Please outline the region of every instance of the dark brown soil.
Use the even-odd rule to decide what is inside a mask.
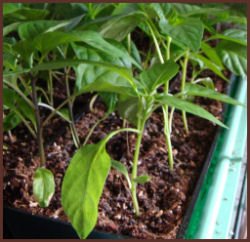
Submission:
[[[188,115],[189,133],[185,135],[181,116],[178,112],[174,113],[172,140],[174,159],[174,170],[170,172],[168,162],[168,152],[163,133],[163,118],[161,112],[155,112],[148,121],[144,132],[138,166],[138,174],[150,174],[151,180],[144,185],[138,185],[137,195],[140,207],[140,217],[136,218],[134,214],[132,201],[126,180],[120,173],[111,168],[99,205],[99,215],[96,229],[143,239],[175,238],[202,167],[208,153],[216,131],[216,126],[210,122],[192,115]],[[56,138],[52,145],[46,146],[46,153],[47,157],[46,166],[54,173],[56,185],[56,191],[48,208],[39,207],[32,194],[32,179],[34,172],[39,165],[38,149],[36,143],[22,125],[13,131],[16,142],[11,145],[7,134],[4,134],[4,144],[8,145],[8,150],[3,150],[4,170],[4,201],[6,205],[26,210],[32,213],[58,218],[64,221],[69,221],[61,208],[61,184],[64,173],[75,151],[71,135],[66,123],[61,123],[59,127],[66,128],[66,133]],[[131,133],[120,133],[111,139],[107,145],[107,151],[112,157],[126,165],[131,172],[133,154],[135,147],[136,135]],[[96,121],[104,115],[105,105],[101,102],[97,102],[95,106],[96,113],[86,113],[76,124],[81,141],[83,142],[89,130]],[[117,114],[113,113],[97,127],[88,143],[96,143],[111,131],[121,128],[123,121]],[[222,106],[220,102],[197,97],[195,101],[222,120]],[[214,77],[216,88],[220,91],[225,90],[225,82]],[[55,130],[52,122],[46,133],[46,142],[50,139]]]

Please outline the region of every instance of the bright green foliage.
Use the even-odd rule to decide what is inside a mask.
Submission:
[[[129,188],[131,189],[131,183],[128,172],[126,166],[122,164],[122,163],[112,159],[111,162],[111,164],[112,168],[113,168],[124,175],[127,180]]]
[[[236,43],[228,42],[224,40],[218,44],[216,48],[225,66],[232,72],[238,75],[245,77],[247,76],[247,47]]]
[[[189,18],[191,19],[186,19],[182,21],[178,22],[174,25],[172,25],[168,23],[160,23],[160,27],[162,32],[165,34],[169,35],[171,37],[178,43],[184,47],[186,47],[190,48],[190,50],[194,51],[198,51],[201,45],[201,42],[203,35],[204,28],[202,23],[199,19]]]
[[[111,166],[111,159],[105,149],[105,143],[102,141],[97,144],[91,145],[87,145],[79,149],[71,161],[63,180],[62,191],[62,203],[65,211],[73,226],[76,230],[80,238],[86,238],[89,233],[91,232],[95,225],[97,218],[98,208],[98,204],[103,188],[107,176]]]
[[[141,175],[133,179],[134,181],[140,184],[144,184],[150,180],[152,178],[150,176],[146,175]]]
[[[50,201],[55,191],[55,185],[53,173],[49,170],[41,167],[39,167],[36,171],[33,178],[33,192],[34,196],[39,203],[39,204],[41,207],[45,207],[49,206]]]

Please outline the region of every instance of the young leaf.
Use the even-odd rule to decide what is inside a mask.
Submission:
[[[3,120],[3,131],[5,132],[9,130],[12,130],[13,129],[21,123],[21,120],[19,116],[13,111],[12,111],[6,115]]]
[[[220,121],[210,113],[201,107],[197,105],[180,98],[174,97],[176,96],[165,95],[159,94],[161,95],[156,95],[156,101],[157,101],[162,104],[166,104],[177,109],[183,110],[184,111],[190,113],[208,120],[217,124],[225,128],[227,128],[227,126],[226,126]]]
[[[143,184],[144,184],[150,180],[152,178],[150,176],[146,175],[142,175],[138,177],[134,179],[133,179],[136,183]]]
[[[227,95],[221,93],[196,84],[186,83],[185,87],[185,91],[184,91],[186,95],[200,96],[209,98],[217,100],[231,104],[235,105],[239,105],[243,106],[245,105],[241,103]]]
[[[214,84],[213,81],[210,77],[206,77],[204,78],[200,78],[196,79],[194,83],[201,83],[208,88],[212,90],[216,89],[214,88]]]
[[[126,166],[122,164],[122,163],[112,159],[111,162],[111,167],[113,168],[124,175],[127,180],[129,188],[131,189],[131,183],[128,173]]]
[[[247,32],[246,30],[236,29],[228,29],[221,34],[216,34],[209,38],[210,39],[222,39],[234,42],[242,45],[247,46]]]
[[[150,93],[155,91],[158,87],[168,81],[176,75],[179,69],[179,66],[174,62],[170,60],[168,61],[167,61],[163,64],[157,64],[145,71],[140,74],[140,79]]]
[[[129,98],[125,100],[121,101],[118,102],[117,107],[118,112],[120,116],[124,118],[136,126],[137,124],[138,116],[138,98],[134,97],[136,98]]]
[[[190,18],[188,18],[175,25],[174,26],[166,22],[160,22],[160,26],[161,30],[163,33],[168,35],[174,39],[172,40],[174,40],[179,43],[183,46],[190,48],[190,50],[194,51],[198,51],[201,45],[201,42],[203,35],[204,28],[202,22],[198,19]]]
[[[203,41],[201,44],[201,49],[209,59],[215,63],[216,65],[222,69],[224,68],[220,58],[214,48],[211,47],[211,46],[207,44]]]
[[[224,75],[222,72],[220,67],[216,65],[216,64],[205,57],[199,54],[194,53],[190,53],[190,58],[195,61],[200,62],[202,62],[205,67],[206,68],[211,70],[216,74],[226,81],[229,81]]]
[[[8,15],[6,14],[10,14],[20,9],[21,8],[21,4],[20,3],[16,4],[18,3],[7,3],[3,4],[3,16]]]
[[[49,206],[50,201],[55,191],[55,183],[53,174],[50,170],[43,168],[39,167],[35,172],[33,179],[33,193],[36,199],[41,207],[45,207]]]
[[[131,53],[132,57],[136,60],[137,63],[141,64],[141,57],[139,51],[137,47],[133,41],[131,41]]]
[[[247,47],[239,44],[222,40],[216,47],[216,49],[224,64],[229,70],[235,74],[244,77],[248,76],[247,75]]]
[[[144,14],[140,12],[133,12],[125,15],[117,16],[117,17],[110,20],[103,24],[100,29],[100,33],[103,37],[108,38],[114,39],[118,41],[122,41],[129,33],[133,31],[133,30],[144,18]]]
[[[17,93],[13,90],[9,88],[3,87],[3,105],[4,105],[9,108],[11,109],[15,108],[16,94]]]
[[[106,152],[105,147],[105,143],[102,141],[96,144],[86,145],[78,150],[75,154],[68,167],[63,180],[62,189],[62,203],[64,210],[76,231],[81,239],[86,238],[93,229],[96,223],[98,214],[98,205],[100,197],[102,193],[104,184],[111,166],[111,158]]]
[[[35,21],[25,22],[19,25],[18,32],[20,38],[24,40],[25,39],[31,39],[31,40],[40,34],[44,32],[51,27],[54,26],[58,25],[60,22],[61,21],[49,20],[39,20]]]

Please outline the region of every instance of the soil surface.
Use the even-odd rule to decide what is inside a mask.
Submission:
[[[151,176],[151,180],[144,185],[137,185],[137,193],[140,209],[140,215],[137,219],[134,214],[132,201],[125,177],[113,169],[110,170],[99,205],[99,214],[96,229],[124,235],[142,239],[164,239],[175,238],[189,202],[217,129],[213,123],[192,115],[188,115],[189,134],[185,134],[181,115],[178,111],[174,113],[172,132],[172,143],[174,159],[174,168],[171,172],[168,163],[168,152],[163,132],[163,119],[162,112],[154,112],[147,122],[143,137],[138,165],[138,175],[147,174]],[[4,199],[5,205],[22,209],[35,214],[50,216],[68,222],[61,205],[61,183],[66,169],[76,150],[74,146],[68,124],[60,120],[59,124],[55,118],[45,130],[45,141],[48,142],[59,129],[66,129],[65,133],[56,137],[51,145],[46,145],[46,167],[53,172],[56,184],[56,191],[48,208],[39,207],[32,194],[32,180],[34,172],[39,166],[38,148],[36,142],[22,124],[12,131],[15,141],[11,144],[8,135],[4,133],[4,143],[9,149],[3,151],[4,171]],[[111,157],[125,164],[131,173],[133,154],[135,149],[136,135],[132,133],[120,133],[112,138],[107,145],[107,150]],[[91,128],[104,114],[106,107],[100,100],[94,104],[95,113],[87,111],[78,121],[76,126],[82,143]],[[112,114],[96,128],[88,143],[96,143],[112,131],[122,127],[123,121],[116,113]],[[222,116],[223,106],[221,102],[203,98],[195,98],[194,102],[199,104],[221,120]],[[209,72],[203,74],[212,76],[217,90],[223,92],[225,88],[225,82]],[[172,92],[178,91],[174,86]]]

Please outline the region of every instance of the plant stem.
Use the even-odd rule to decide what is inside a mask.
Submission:
[[[31,77],[32,91],[32,95],[33,101],[35,108],[35,112],[37,127],[37,140],[39,148],[39,152],[40,158],[41,166],[45,164],[45,156],[43,142],[42,129],[41,125],[41,121],[39,109],[37,98],[36,87],[36,81],[34,77]]]
[[[94,113],[94,104],[98,96],[98,94],[95,94],[91,99],[90,101],[89,108],[92,113]]]
[[[187,50],[184,56],[184,61],[182,67],[182,71],[181,88],[181,92],[184,92],[185,88],[186,79],[187,67],[188,60],[189,56],[189,50]],[[184,126],[186,133],[188,133],[189,132],[188,127],[187,119],[186,116],[186,112],[184,111],[182,111],[182,115]]]
[[[67,104],[70,98],[67,98],[67,99],[63,101],[60,105],[51,112],[42,124],[42,127],[44,127],[48,122],[61,108]]]
[[[169,60],[171,56],[170,55],[170,47],[172,38],[169,36],[167,36],[167,47],[166,60]]]
[[[156,48],[156,50],[158,54],[160,61],[163,65],[164,61],[164,60],[161,53],[160,48],[158,44],[158,42],[153,30],[150,24],[148,24],[150,23],[146,21],[147,24],[152,35]]]
[[[168,116],[168,105],[163,105],[163,109],[164,125],[164,134],[165,136],[168,149],[169,165],[171,170],[172,168],[173,170],[173,158],[171,140],[171,134],[169,124],[170,122]],[[159,58],[162,64],[164,64],[164,60],[161,53],[157,40],[151,27],[150,28],[150,24],[148,22],[148,26],[151,32],[156,48]],[[167,42],[167,53],[168,60],[170,57],[170,51],[171,37],[168,37],[167,40],[168,44]],[[165,84],[164,93],[165,94],[167,95],[168,94],[169,86],[169,82],[168,80]]]
[[[141,142],[142,139],[143,129],[139,130],[141,131],[138,135],[137,139],[135,152],[134,156],[132,172],[131,187],[131,194],[135,210],[137,217],[139,214],[139,207],[136,194],[136,182],[134,180],[137,176],[137,169],[139,154]]]
[[[131,35],[130,32],[127,36],[127,44],[128,50],[128,54],[131,55]]]
[[[66,88],[67,98],[69,98],[68,102],[69,113],[70,115],[71,123],[69,124],[72,131],[72,135],[75,142],[76,148],[78,148],[80,147],[80,143],[78,134],[75,126],[73,112],[73,103],[71,99],[68,97],[70,97],[69,79],[69,77],[68,79],[70,68],[70,66],[66,71],[65,80]]]
[[[50,96],[50,105],[53,106],[53,102],[54,104],[53,99],[53,82],[52,75],[52,71],[49,71],[49,78],[48,85],[48,89]]]

